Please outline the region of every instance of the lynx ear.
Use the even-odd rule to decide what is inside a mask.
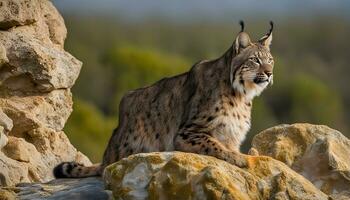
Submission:
[[[249,36],[248,34],[244,32],[244,22],[242,21],[240,21],[241,29],[240,33],[237,36],[235,40],[235,46],[236,54],[238,54],[242,51],[241,50],[249,46],[250,44],[251,46],[251,41]]]
[[[269,48],[272,42],[272,33],[274,25],[272,21],[270,21],[270,29],[268,33],[259,40],[259,44],[260,43],[266,47]]]

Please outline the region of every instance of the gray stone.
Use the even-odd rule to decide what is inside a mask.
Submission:
[[[103,181],[99,178],[95,177],[89,177],[91,178],[75,179],[58,179],[51,181],[47,183],[36,183],[28,184],[22,183],[17,185],[15,189],[17,197],[23,200],[41,199],[52,200],[68,200],[72,199],[77,200],[104,200],[111,199],[111,191],[105,190],[104,189]]]

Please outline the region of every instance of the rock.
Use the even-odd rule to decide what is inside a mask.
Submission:
[[[249,157],[249,167],[246,169],[241,169],[226,162],[213,157],[189,153],[173,152],[157,153],[137,154],[121,160],[107,167],[104,173],[104,180],[107,188],[113,191],[114,198],[119,199],[299,199],[316,200],[328,199],[328,196],[320,191],[306,179],[292,170],[283,163],[268,157]]]
[[[13,125],[12,120],[4,113],[3,112],[1,108],[0,109],[0,150],[8,143],[8,139],[7,135],[10,130],[12,129]]]
[[[59,131],[63,128],[65,123],[69,116],[72,111],[72,98],[70,90],[66,89],[60,89],[48,93],[44,93],[37,95],[25,96],[21,97],[17,96],[13,96],[6,98],[0,98],[0,106],[14,122],[13,130],[10,132],[14,135],[19,135],[30,130],[43,126]]]
[[[10,199],[18,198],[23,200],[42,199],[58,200],[61,199],[87,200],[105,200],[112,199],[111,195],[111,191],[105,190],[104,189],[103,181],[99,178],[95,177],[89,177],[91,178],[75,179],[59,179],[51,181],[47,183],[32,183],[34,184],[23,183],[19,184],[15,187],[7,188],[0,190],[0,200],[2,194],[10,196],[9,200]]]
[[[350,199],[350,140],[339,132],[326,126],[321,125],[301,124],[294,124],[292,125],[282,125],[271,128],[264,131],[255,136],[253,140],[252,145],[260,154],[270,156],[283,162],[312,182],[317,188],[335,199]]]
[[[63,19],[59,14],[50,1],[43,0],[41,1],[30,1],[31,3],[36,2],[34,6],[28,7],[28,10],[35,6],[37,15],[35,22],[28,25],[24,25],[10,29],[6,31],[0,31],[0,67],[2,68],[0,76],[0,91],[3,95],[12,94],[29,94],[38,92],[48,92],[56,89],[71,88],[79,74],[82,63],[71,55],[63,50],[64,41],[66,37],[67,31],[65,27]],[[16,0],[8,0],[5,4],[17,4]],[[18,2],[25,2],[24,0]]]
[[[11,200],[16,199],[16,195],[15,192],[14,192],[10,190],[2,189],[0,187],[0,199],[3,200]]]
[[[39,5],[40,0],[1,0],[0,3],[0,29],[7,29],[16,26],[23,25],[27,25],[33,23],[38,20],[38,16],[40,12],[40,3]]]
[[[5,133],[8,133],[11,129],[12,131],[13,125],[13,121],[3,112],[1,108],[0,109],[0,126],[2,126],[4,130]]]
[[[22,162],[17,161],[13,159],[9,158],[1,151],[0,152],[0,170],[1,168],[0,175],[0,186],[9,186],[14,185],[21,182],[29,182],[29,172],[28,165]]]
[[[10,135],[9,140],[9,142],[8,143],[3,150],[3,151],[6,155],[6,156],[18,161],[23,162],[32,162],[31,158],[34,157],[40,157],[40,154],[36,151],[35,146],[31,144],[26,142],[23,138],[11,137]]]
[[[76,59],[68,53],[52,45],[43,42],[34,38],[34,36],[27,32],[14,33],[6,31],[7,32],[0,32],[0,43],[2,43],[5,49],[8,60],[5,67],[3,67],[0,75],[1,91],[4,95],[13,94],[25,94],[25,95],[38,92],[48,92],[56,89],[67,88],[71,88],[78,76],[81,68],[81,62]]]
[[[79,74],[82,63],[63,49],[67,31],[63,19],[49,0],[0,0],[0,124],[0,186],[11,186],[21,182],[45,182],[53,179],[52,170],[54,166],[64,161],[75,161],[88,165],[92,164],[88,158],[74,148],[62,130],[72,110],[72,95],[70,89],[74,84]]]
[[[0,70],[4,64],[9,62],[6,54],[6,51],[3,45],[0,43]]]
[[[52,169],[58,164],[63,161],[70,161],[74,160],[85,165],[91,165],[90,161],[70,144],[68,139],[63,132],[57,132],[48,128],[40,128],[29,131],[24,137],[26,140],[18,137],[10,136],[8,143],[2,150],[3,154],[0,154],[0,168],[2,169],[0,173],[0,181],[1,185],[14,185],[20,182],[45,182],[53,179]]]
[[[8,143],[8,139],[5,133],[4,128],[5,127],[0,126],[0,150]]]
[[[34,36],[36,39],[47,42],[51,42],[52,44],[56,44],[62,48],[63,48],[64,42],[67,32],[63,19],[51,2],[46,0],[0,0],[0,30],[7,30],[13,33],[27,32]]]
[[[56,44],[63,48],[67,33],[67,30],[65,26],[64,21],[62,17],[57,10],[50,1],[43,1],[41,9],[42,9],[42,14],[45,18],[40,18],[43,25],[41,26],[47,26],[48,33],[48,37],[53,44]]]

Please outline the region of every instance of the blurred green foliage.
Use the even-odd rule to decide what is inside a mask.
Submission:
[[[66,24],[69,31],[69,36],[66,42],[66,49],[79,59],[84,62],[81,74],[73,89],[74,99],[74,111],[65,127],[65,131],[74,145],[94,161],[101,161],[101,156],[113,129],[117,126],[118,108],[119,101],[126,91],[149,85],[166,76],[172,76],[188,70],[196,61],[204,59],[212,59],[220,56],[232,43],[239,28],[231,23],[196,22],[186,23],[165,22],[157,20],[140,22],[130,22],[100,18],[86,18],[66,17]],[[306,21],[292,19],[276,25],[272,49],[275,58],[274,85],[266,90],[262,95],[254,100],[252,119],[252,128],[242,149],[247,150],[254,135],[264,129],[282,123],[306,122],[320,124],[326,124],[347,134],[348,127],[347,123],[350,116],[350,96],[348,74],[350,70],[347,63],[347,59],[350,46],[346,39],[350,32],[350,22],[339,19],[323,18]],[[249,23],[248,31],[253,39],[259,39],[267,30],[266,22],[253,21]]]
[[[308,121],[312,123],[318,123],[330,125],[336,125],[342,115],[343,109],[344,109],[340,99],[339,94],[331,90],[328,86],[324,84],[320,81],[312,77],[305,75],[300,75],[295,77],[295,80],[291,83],[289,97],[292,103],[291,107],[290,112],[291,121]]]
[[[74,111],[66,125],[65,130],[70,140],[74,144],[77,149],[83,151],[91,160],[98,161],[101,159],[105,146],[109,138],[111,132],[116,124],[116,120],[111,117],[105,117],[94,105],[82,100],[75,98],[73,107]]]
[[[129,46],[121,47],[118,46],[110,50],[106,56],[106,65],[111,66],[114,76],[113,81],[115,96],[111,99],[113,100],[109,109],[115,115],[117,115],[119,103],[124,93],[125,93],[131,89],[135,89],[146,86],[168,76],[185,72],[190,63],[183,58],[171,55],[168,55],[164,53],[149,49],[139,48]]]

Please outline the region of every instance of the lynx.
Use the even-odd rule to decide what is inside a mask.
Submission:
[[[251,117],[252,101],[254,97],[259,95],[273,81],[273,69],[274,61],[270,51],[270,46],[272,39],[273,22],[270,23],[271,27],[268,33],[256,42],[251,42],[249,35],[244,30],[244,23],[240,22],[241,30],[232,45],[220,58],[208,61],[202,61],[194,65],[188,72],[172,77],[163,79],[150,86],[128,92],[122,99],[120,104],[119,123],[113,134],[105,151],[102,163],[87,167],[73,162],[63,162],[54,169],[54,174],[57,178],[64,177],[84,177],[101,175],[106,166],[132,154],[150,152],[175,151],[188,152],[213,156],[240,167],[246,167],[248,163],[247,156],[239,152],[239,148],[251,125]]]

